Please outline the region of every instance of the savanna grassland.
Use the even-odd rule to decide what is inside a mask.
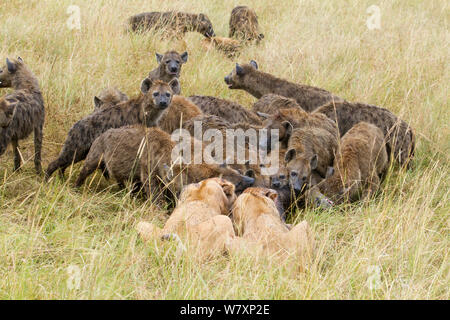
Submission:
[[[377,194],[365,202],[339,206],[329,210],[298,210],[291,222],[307,219],[315,233],[317,252],[314,262],[305,272],[294,272],[269,261],[255,261],[245,257],[219,258],[200,265],[187,255],[176,257],[170,244],[144,244],[137,236],[135,225],[140,219],[163,224],[168,215],[141,197],[134,197],[97,173],[80,191],[72,187],[81,164],[66,171],[66,181],[56,175],[47,183],[34,173],[32,136],[20,143],[25,164],[20,172],[14,172],[11,146],[0,159],[0,299],[344,299],[450,299],[449,231],[450,221],[449,183],[450,179],[449,28],[450,9],[447,1],[312,1],[245,1],[258,12],[260,26],[265,38],[259,46],[246,48],[234,62],[216,51],[205,52],[201,45],[202,36],[197,33],[186,34],[185,43],[162,41],[156,34],[132,35],[124,33],[126,18],[139,12],[175,9],[208,14],[218,36],[227,36],[229,15],[233,7],[245,2],[208,0],[190,1],[153,1],[11,0],[0,2],[0,58],[21,56],[38,77],[45,101],[46,117],[44,132],[43,168],[58,155],[70,126],[93,110],[93,96],[109,85],[116,86],[130,96],[138,95],[141,80],[156,66],[155,52],[162,53],[171,48],[189,51],[189,62],[183,66],[181,81],[183,95],[210,95],[231,99],[249,107],[256,100],[246,92],[229,90],[223,80],[237,62],[257,61],[261,70],[294,81],[324,88],[348,100],[374,104],[387,108],[411,124],[417,134],[417,147],[413,170],[405,171],[394,166]],[[66,11],[70,5],[80,6],[81,30],[70,30],[66,23],[69,16]],[[365,22],[371,15],[365,11],[372,5],[380,6],[381,29],[369,30]],[[8,93],[10,89],[0,89],[0,96]]]

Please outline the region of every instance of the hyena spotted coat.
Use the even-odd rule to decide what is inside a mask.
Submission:
[[[342,137],[339,151],[336,156],[333,166],[327,173],[327,178],[315,186],[326,196],[336,203],[340,203],[346,200],[351,202],[361,198],[363,198],[377,190],[388,166],[388,157],[385,146],[384,135],[381,129],[371,123],[361,122],[354,126]]]
[[[252,111],[257,114],[261,117],[266,118],[273,114],[275,114],[278,110],[283,109],[291,108],[303,110],[298,104],[295,99],[291,98],[284,97],[276,94],[265,94],[258,100],[254,103],[252,107]]]
[[[157,125],[163,115],[167,110],[172,100],[173,92],[172,88],[179,85],[177,78],[173,80],[168,84],[159,80],[154,82],[147,78],[141,83],[141,94],[137,97],[110,107],[101,109],[87,116],[73,125],[69,132],[61,152],[57,159],[50,163],[46,172],[47,180],[56,170],[60,169],[62,175],[65,169],[73,163],[76,163],[85,159],[94,140],[104,132],[111,128],[116,128],[128,125],[139,124],[143,124],[150,127]]]
[[[146,12],[135,15],[128,19],[132,31],[165,30],[164,37],[172,37],[181,38],[188,32],[198,32],[208,38],[216,36],[215,35],[212,24],[208,17],[204,14],[195,14],[182,12],[171,11],[167,12]]]
[[[173,79],[178,77],[179,80],[182,67],[183,64],[187,62],[188,58],[188,53],[184,51],[181,55],[177,52],[172,50],[173,51],[168,51],[162,55],[156,52],[156,58],[158,65],[154,70],[150,71],[148,78],[154,81],[157,80],[161,80],[168,83]],[[174,94],[180,94],[180,92],[174,92]]]
[[[224,119],[231,123],[235,123],[246,122],[252,124],[259,125],[263,124],[261,120],[256,114],[239,104],[235,102],[215,97],[209,96],[201,96],[195,95],[188,98],[188,99],[198,106],[205,114],[215,115]]]
[[[94,102],[95,110],[102,108],[106,108],[113,105],[129,100],[128,96],[116,88],[114,87],[110,87],[101,91],[99,95],[94,97]]]
[[[147,195],[154,194],[154,190],[161,190],[161,181],[165,184],[173,184],[171,190],[176,193],[180,191],[183,185],[199,182],[204,179],[221,176],[234,183],[237,189],[241,191],[253,183],[254,179],[241,175],[237,171],[225,166],[204,163],[183,165],[173,164],[172,151],[176,144],[168,133],[158,128],[145,128],[141,126],[129,126],[108,130],[96,139],[91,148],[76,183],[78,187],[82,185],[87,177],[100,166],[103,161],[109,174],[121,184],[125,184],[126,181],[139,181],[144,184]],[[193,141],[191,147],[193,152],[194,145]]]
[[[170,134],[177,129],[182,128],[183,124],[191,119],[196,117],[202,115],[202,111],[193,103],[185,97],[177,95],[173,97],[172,102],[166,113],[162,116],[159,123],[159,127]]]
[[[271,93],[280,95],[286,97],[295,99],[300,106],[306,111],[310,112],[327,103],[335,101],[343,101],[343,99],[334,95],[326,90],[319,88],[301,84],[297,84],[274,76],[270,74],[259,71],[257,63],[252,59],[249,64],[241,65],[237,64],[230,74],[223,79],[230,89],[239,89],[244,90],[259,99],[264,95]]]
[[[0,128],[0,156],[6,151],[7,146],[11,143],[14,151],[14,170],[20,169],[21,164],[21,159],[18,142],[23,139],[27,138],[33,131],[34,135],[34,163],[36,172],[40,174],[42,170],[41,163],[41,155],[45,114],[44,103],[38,81],[36,77],[20,57],[16,60],[12,60],[6,59],[6,65],[0,69],[0,88],[14,88],[13,92],[5,96],[0,111],[4,118],[3,124]]]
[[[410,161],[414,155],[415,145],[415,136],[412,128],[404,121],[399,118],[387,109],[372,105],[360,103],[340,102],[336,103],[329,103],[317,109],[310,115],[319,114],[324,114],[331,119],[336,122],[341,136],[347,133],[353,126],[362,121],[370,123],[381,129],[385,138],[387,151],[389,156],[393,155],[394,159],[401,165],[406,165],[410,167]]]

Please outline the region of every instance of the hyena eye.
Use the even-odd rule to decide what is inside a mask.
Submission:
[[[159,92],[154,92],[153,95],[155,97],[159,96]]]
[[[166,93],[166,97],[170,97],[172,95],[170,93]]]

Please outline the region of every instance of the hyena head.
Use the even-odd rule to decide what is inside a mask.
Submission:
[[[208,38],[214,37],[216,36],[211,22],[208,17],[204,14],[199,14],[197,19],[196,30],[203,35]]]
[[[168,83],[163,82],[165,81],[157,80],[153,81],[147,78],[142,81],[141,87],[141,91],[144,95],[144,103],[146,112],[152,111],[154,109],[164,110],[169,107],[170,103],[171,103],[174,92],[175,91],[179,90],[180,85],[179,81],[176,77]]]
[[[243,191],[247,188],[252,186],[255,182],[255,178],[246,176],[247,175],[243,175],[236,170],[232,168],[231,168],[225,164],[221,164],[220,166],[219,164],[219,173],[222,178],[229,181],[235,185],[235,189],[236,193],[239,193]]]
[[[16,110],[16,105],[17,101],[8,100],[4,98],[0,98],[0,127],[8,127],[12,120],[15,114]]]
[[[293,127],[290,121],[285,120],[281,118],[274,115],[267,119],[264,123],[264,127],[267,131],[267,135],[260,135],[259,142],[259,147],[264,150],[267,150],[267,153],[271,151],[272,142],[271,140],[272,134],[271,134],[273,130],[278,130],[278,141],[280,148],[286,148],[290,137],[292,136]]]
[[[1,68],[0,69],[0,88],[6,88],[13,87],[14,85],[14,81],[15,81],[20,70],[24,65],[23,61],[19,56],[17,60],[12,59],[12,61],[7,58],[6,59],[6,64]]]
[[[288,186],[289,184],[289,180],[288,171],[286,166],[280,164],[278,172],[270,177],[270,188],[276,189],[280,189]]]
[[[185,52],[180,55],[177,51],[168,51],[162,55],[156,52],[156,58],[159,65],[164,71],[167,74],[178,78],[180,74],[181,70],[182,64],[186,63],[188,59],[188,54],[189,53]]]
[[[104,106],[110,105],[114,105],[128,100],[128,96],[116,88],[114,87],[109,87],[111,88],[104,89],[99,95],[94,97],[94,103],[95,109],[99,109],[103,107]]]
[[[286,168],[289,173],[289,183],[291,187],[296,193],[301,192],[308,182],[312,172],[314,170],[317,168],[318,160],[317,154],[311,155],[307,155],[298,152],[294,149],[289,149],[285,155]]]
[[[334,203],[338,204],[343,202],[347,200],[353,201],[358,199],[359,195],[361,181],[360,176],[360,172],[358,176],[359,178],[355,180],[348,178],[345,172],[340,173],[340,170],[336,170],[332,167],[328,167],[326,174],[326,178],[323,182],[323,186],[321,186],[324,195],[331,199]]]
[[[251,60],[249,64],[239,65],[237,62],[235,68],[233,69],[231,73],[224,78],[225,83],[227,84],[229,89],[241,89],[245,88],[245,85],[247,81],[247,77],[252,71],[257,70],[258,70],[258,65],[255,60]]]

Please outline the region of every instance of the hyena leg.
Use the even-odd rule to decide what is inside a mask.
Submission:
[[[20,169],[21,165],[21,158],[20,153],[18,147],[18,140],[14,140],[12,141],[12,145],[14,152],[14,170],[16,171]]]
[[[57,159],[50,163],[47,169],[45,177],[47,181],[55,171],[59,169],[62,176],[62,178],[64,174],[64,170],[68,167],[73,163],[74,164],[84,159],[85,155],[77,146],[73,147],[65,144],[62,150]]]
[[[370,196],[377,191],[380,185],[380,179],[377,174],[374,173],[369,179],[367,185],[362,194],[362,195],[361,199],[365,199]]]
[[[34,159],[35,169],[38,175],[42,173],[41,156],[42,147],[43,135],[43,128],[41,123],[39,126],[34,129],[34,142],[35,152]]]
[[[84,182],[86,178],[98,168],[100,167],[102,162],[103,162],[103,153],[97,151],[93,149],[91,149],[87,156],[82,169],[77,180],[75,185],[77,188],[81,186]]]

